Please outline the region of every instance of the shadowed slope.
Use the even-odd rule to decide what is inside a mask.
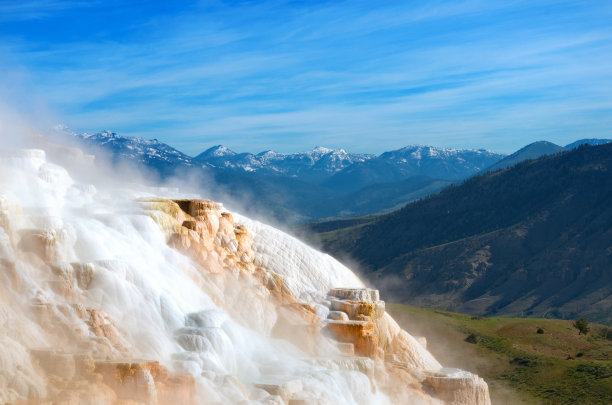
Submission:
[[[357,261],[384,287],[384,279],[392,278],[386,289],[404,302],[441,307],[477,314],[510,314],[534,316],[574,317],[577,313],[605,322],[612,322],[612,276],[608,273],[612,262],[612,144],[593,147],[586,146],[561,154],[521,163],[510,169],[473,177],[460,186],[451,186],[437,195],[416,202],[364,225],[320,234],[325,249],[339,257],[348,256]]]

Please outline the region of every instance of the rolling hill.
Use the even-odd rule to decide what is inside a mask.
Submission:
[[[457,186],[450,186],[438,194],[412,203],[395,212],[355,222],[345,221],[347,228],[337,222],[326,231],[324,224],[314,225],[313,230],[322,230],[318,235],[324,249],[335,256],[357,262],[365,273],[399,301],[416,305],[436,307],[479,315],[501,315],[570,318],[583,315],[594,321],[612,323],[612,222],[612,143],[598,146],[585,145],[567,152],[525,161],[505,170],[478,175]]]
[[[531,159],[536,159],[542,156],[558,153],[567,150],[571,150],[585,144],[593,146],[606,144],[612,141],[608,139],[603,139],[592,138],[588,139],[581,139],[571,143],[563,147],[547,141],[539,141],[532,143],[505,157],[486,169],[485,171],[493,171],[501,169],[505,169],[523,161]]]
[[[449,367],[458,367],[477,373],[485,378],[489,385],[492,403],[504,405],[531,404],[608,404],[612,402],[612,328],[596,324],[590,324],[591,331],[586,335],[580,335],[571,321],[554,319],[501,318],[497,317],[486,318],[406,305],[390,304],[386,308],[402,326],[409,327],[417,334],[426,338],[428,349],[435,355],[446,360]]]
[[[492,171],[501,169],[505,169],[523,161],[530,159],[536,159],[542,156],[557,153],[565,150],[563,147],[547,141],[537,141],[522,148],[516,152],[502,159],[485,170]]]

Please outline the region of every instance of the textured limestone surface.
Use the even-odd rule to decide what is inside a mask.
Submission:
[[[63,166],[49,161],[42,150],[20,150],[0,153],[0,403],[45,404],[391,404],[489,404],[486,382],[469,373],[444,369],[419,342],[389,316],[377,290],[367,288],[350,269],[279,230],[226,210],[221,203],[124,184],[91,184],[75,180],[74,167],[93,171],[92,160],[73,151],[53,154],[74,159]]]

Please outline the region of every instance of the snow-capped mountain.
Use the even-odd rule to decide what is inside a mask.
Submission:
[[[434,170],[428,174],[435,177],[448,178],[464,177],[467,172],[476,172],[482,169],[492,161],[497,161],[505,155],[482,149],[465,149],[447,148],[419,145],[411,145],[394,151],[386,152],[380,155],[379,159],[393,164],[406,170]]]
[[[93,134],[82,133],[84,134],[71,133],[76,139],[90,146],[100,147],[111,153],[116,157],[149,164],[180,165],[192,165],[192,158],[175,149],[170,146],[155,139],[148,139],[122,136],[110,131],[106,130],[99,133]]]
[[[335,150],[319,147],[307,152],[284,154],[269,150],[259,153],[238,153],[218,144],[195,157],[191,157],[159,141],[117,135],[109,130],[94,134],[78,134],[60,126],[55,132],[77,141],[81,147],[96,155],[101,149],[115,161],[135,162],[147,167],[163,178],[191,175],[201,183],[194,184],[204,190],[215,190],[219,193],[210,198],[230,198],[235,201],[245,202],[250,212],[276,219],[280,222],[292,224],[333,218],[380,213],[437,192],[447,185],[485,171],[505,156],[485,150],[441,148],[429,146],[413,145],[378,155],[348,153],[342,149]],[[606,140],[588,139],[576,143],[594,143]]]
[[[197,160],[201,160],[206,161],[210,159],[220,158],[230,156],[236,155],[237,153],[221,145],[217,145],[208,149],[202,153],[195,157]]]
[[[352,165],[334,175],[326,181],[324,185],[349,191],[355,190],[370,184],[388,182],[401,181],[413,176],[424,175],[434,178],[449,180],[460,180],[471,176],[502,159],[505,155],[482,149],[465,149],[443,148],[419,145],[412,145],[397,150],[386,152],[373,159]]]
[[[269,150],[255,154],[251,153],[237,153],[221,145],[217,145],[196,156],[196,161],[209,166],[221,168],[228,168],[250,172],[297,177],[307,180],[321,180],[325,177],[340,171],[356,163],[364,162],[374,157],[373,155],[349,153],[342,149],[335,150],[322,147],[317,147],[310,151],[290,154],[279,153]]]
[[[285,154],[269,151],[256,154],[248,153],[236,153],[223,146],[219,145],[209,149],[197,156],[195,160],[212,167],[227,168],[249,172],[297,177],[303,180],[319,182],[348,190],[354,190],[367,185],[382,182],[400,181],[412,176],[425,175],[434,178],[453,180],[463,179],[472,175],[500,160],[504,155],[485,150],[440,148],[430,146],[414,145],[378,155],[348,153],[342,149],[335,150],[319,147],[307,152]]]
[[[305,152],[286,154],[269,150],[258,153],[238,153],[218,144],[195,157],[191,157],[160,141],[124,136],[108,131],[92,134],[77,134],[65,128],[55,128],[58,134],[70,138],[91,153],[98,154],[101,150],[115,162],[130,162],[145,166],[162,178],[191,176],[199,182],[196,186],[211,193],[211,198],[231,197],[234,201],[247,201],[252,213],[261,213],[285,223],[300,223],[327,218],[378,213],[436,192],[452,181],[472,175],[489,159],[496,161],[500,155],[485,151],[456,150],[421,146],[413,146],[385,153],[380,156],[350,153],[342,149],[335,150],[321,147]]]
[[[228,169],[239,172],[288,177],[315,183],[338,182],[346,183],[346,179],[350,179],[349,183],[360,187],[379,182],[400,181],[415,175],[424,175],[434,178],[454,180],[468,177],[500,160],[505,155],[483,150],[440,148],[429,146],[414,145],[377,155],[350,153],[342,149],[331,149],[323,147],[316,147],[310,151],[288,154],[280,153],[270,150],[258,153],[237,153],[222,145],[213,146],[195,157],[191,157],[160,141],[133,137],[122,136],[107,130],[94,134],[76,134],[63,129],[63,133],[68,133],[79,141],[91,147],[101,148],[110,153],[116,158],[143,163],[156,168],[185,166],[192,167],[204,166],[209,168]]]
[[[310,151],[290,154],[279,153],[269,150],[255,154],[251,153],[237,153],[222,145],[213,146],[195,157],[191,157],[160,141],[134,137],[122,136],[107,130],[94,134],[81,134],[72,132],[64,128],[58,128],[59,132],[72,137],[86,146],[104,150],[116,159],[122,159],[134,162],[140,162],[156,168],[174,166],[186,166],[190,167],[205,166],[211,168],[230,169],[242,172],[284,176],[296,178],[308,181],[319,181],[356,163],[360,163],[375,157],[374,155],[349,153],[342,149],[335,150],[322,147],[317,147]]]

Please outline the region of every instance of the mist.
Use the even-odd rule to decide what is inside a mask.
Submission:
[[[249,218],[253,211],[246,200],[231,199],[215,181],[199,170],[180,170],[163,176],[136,163],[118,159],[102,150],[85,150],[62,128],[42,129],[37,119],[4,104],[0,112],[0,225],[1,251],[0,315],[2,347],[0,351],[0,402],[36,399],[70,398],[77,403],[112,403],[120,398],[153,404],[188,403],[288,403],[293,400],[314,404],[440,403],[436,396],[449,394],[447,380],[464,379],[475,393],[458,392],[467,399],[474,395],[487,404],[486,384],[476,376],[444,374],[438,361],[386,314],[368,321],[377,332],[376,345],[357,356],[345,350],[365,350],[357,337],[338,335],[326,328],[334,302],[342,303],[344,299],[328,295],[336,288],[363,290],[365,285],[356,274],[336,260],[261,220]],[[384,362],[384,350],[397,362],[412,367],[410,374]],[[351,327],[353,321],[335,321],[339,327]],[[425,389],[421,385],[426,377],[433,388]],[[128,373],[118,381],[113,377],[116,372]]]

